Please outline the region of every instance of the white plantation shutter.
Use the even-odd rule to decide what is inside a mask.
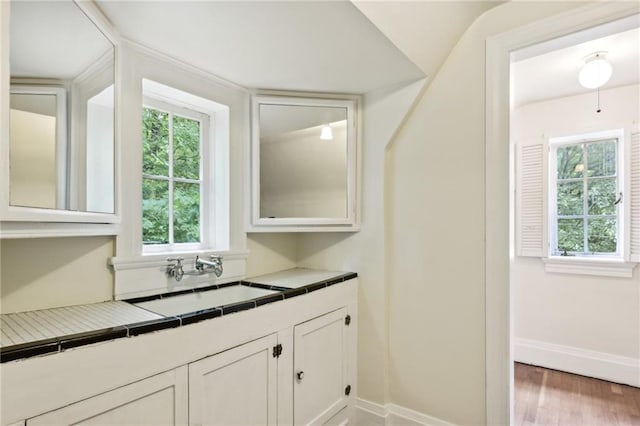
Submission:
[[[631,134],[631,141],[630,182],[630,259],[632,261],[640,262],[640,132],[635,132]]]
[[[517,145],[516,170],[517,175],[516,186],[516,255],[523,256],[542,257],[546,256],[546,249],[545,244],[546,238],[545,234],[547,218],[546,207],[545,175],[546,163],[546,152],[545,145],[541,143],[533,145]]]

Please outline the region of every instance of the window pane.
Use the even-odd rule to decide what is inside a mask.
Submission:
[[[588,246],[589,252],[600,253],[615,253],[617,241],[616,236],[616,220],[611,218],[607,219],[603,218],[589,219],[588,224]]]
[[[568,145],[570,146],[560,147],[557,150],[557,179],[581,178],[583,175],[584,166],[583,161],[583,152],[582,145]]]
[[[168,202],[169,182],[167,181],[152,179],[143,179],[142,221],[143,229],[143,244],[165,244],[169,243],[168,230],[169,219],[168,218]]]
[[[169,161],[168,150],[169,142],[168,119],[168,114],[151,108],[143,108],[143,174],[163,176],[168,176],[169,172]]]
[[[174,176],[198,180],[200,177],[200,122],[179,116],[174,116],[173,130],[174,134],[173,145],[174,143]]]
[[[558,219],[558,245],[557,249],[561,252],[566,250],[568,252],[584,252],[584,236],[583,219]]]
[[[568,182],[566,183],[558,183],[557,188],[557,209],[558,215],[583,215],[583,182]]]
[[[616,143],[615,139],[610,141],[592,143],[587,145],[588,177],[602,176],[614,176],[616,173]]]
[[[174,185],[174,243],[191,243],[200,241],[200,185],[198,184],[176,182]]]
[[[616,198],[616,182],[615,177],[611,179],[604,179],[590,180],[588,183],[588,215],[616,215],[616,209],[615,204]]]

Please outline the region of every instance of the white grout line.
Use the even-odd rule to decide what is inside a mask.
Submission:
[[[153,319],[163,318],[162,316],[130,305],[121,301],[96,303],[88,305],[82,305],[0,315],[0,347],[3,347],[40,340],[48,338],[62,337],[66,335],[102,329]]]

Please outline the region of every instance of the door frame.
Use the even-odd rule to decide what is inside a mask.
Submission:
[[[486,381],[486,425],[510,425],[513,418],[513,360],[511,348],[511,330],[510,257],[510,246],[509,139],[510,107],[510,53],[522,48],[639,13],[640,5],[635,2],[609,2],[590,4],[487,38],[486,44],[485,107],[485,271]]]

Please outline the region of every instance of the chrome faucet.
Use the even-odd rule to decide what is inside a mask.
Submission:
[[[184,257],[178,257],[174,258],[167,258],[167,261],[170,262],[167,266],[166,274],[171,277],[174,277],[176,281],[180,282],[185,273],[184,274],[183,266],[182,262],[184,261]]]
[[[209,270],[213,270],[213,271],[218,278],[223,274],[222,256],[212,255],[208,258],[211,260],[205,260],[200,258],[196,255],[195,264],[195,269],[198,271],[203,273]]]

